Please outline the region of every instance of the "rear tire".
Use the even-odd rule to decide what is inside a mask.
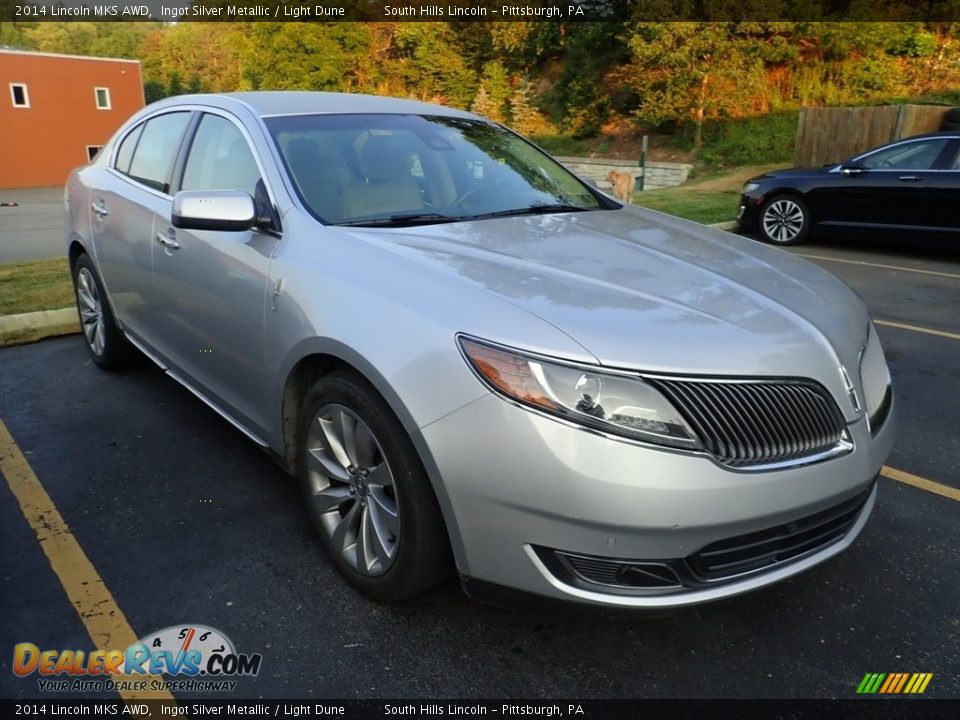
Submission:
[[[425,470],[403,426],[371,385],[353,371],[339,370],[321,378],[310,389],[302,407],[297,444],[297,471],[310,521],[333,564],[349,583],[369,597],[382,602],[400,602],[420,595],[447,579],[452,567],[450,546],[441,513]]]
[[[130,366],[137,357],[136,351],[123,334],[116,322],[105,291],[96,269],[90,257],[84,252],[75,261],[72,272],[77,306],[81,329],[87,349],[93,360],[100,368],[108,371],[119,370]]]
[[[809,212],[805,203],[798,196],[781,194],[773,196],[764,203],[760,213],[758,227],[761,238],[768,243],[778,245],[794,245],[803,241],[809,236],[811,223]]]

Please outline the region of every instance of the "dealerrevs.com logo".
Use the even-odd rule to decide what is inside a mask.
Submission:
[[[258,675],[262,659],[262,655],[238,653],[232,641],[220,631],[203,625],[190,624],[170,627],[146,636],[124,650],[98,650],[87,653],[81,650],[42,650],[35,644],[27,642],[15,645],[12,669],[15,675],[26,678],[36,674],[40,690],[49,692],[161,690],[178,691],[234,691],[239,677]],[[174,680],[160,679],[161,675],[178,678]]]

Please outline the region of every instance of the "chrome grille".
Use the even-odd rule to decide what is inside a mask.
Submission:
[[[844,421],[836,404],[823,387],[810,381],[797,380],[757,381],[726,381],[644,378],[670,400],[694,430],[707,451],[723,463],[735,467],[745,467],[793,461],[824,453],[838,446],[844,434]]]
[[[709,582],[725,579],[788,562],[817,551],[843,538],[855,523],[872,490],[872,486],[857,496],[831,508],[799,520],[769,529],[716,542],[709,545],[687,558],[687,565],[698,579]]]

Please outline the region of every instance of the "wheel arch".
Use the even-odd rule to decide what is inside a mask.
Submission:
[[[277,451],[284,468],[291,474],[296,473],[296,438],[303,401],[311,386],[323,376],[338,370],[350,370],[368,382],[387,404],[400,422],[411,441],[428,477],[440,510],[457,566],[465,568],[465,551],[451,503],[440,476],[439,470],[418,426],[409,410],[384,376],[362,355],[343,343],[329,338],[312,338],[299,344],[300,351],[293,354],[294,360],[288,363],[280,398],[280,424]]]
[[[72,273],[77,260],[81,254],[90,254],[81,240],[78,236],[74,236],[70,241],[68,247],[68,259],[69,267]]]

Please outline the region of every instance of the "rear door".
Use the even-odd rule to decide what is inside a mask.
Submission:
[[[175,156],[190,117],[190,112],[179,111],[156,115],[135,126],[121,139],[100,187],[90,189],[91,232],[98,265],[117,317],[127,332],[142,341],[149,337],[152,320],[152,275],[153,229],[156,216],[170,213],[169,182]]]
[[[155,342],[173,371],[196,390],[217,403],[250,428],[263,430],[266,391],[263,363],[263,321],[273,287],[268,288],[270,259],[279,240],[278,220],[272,228],[227,232],[173,228],[169,210],[154,231],[165,239],[154,251],[154,284],[157,298]],[[236,118],[224,112],[210,110],[202,113],[190,139],[186,157],[176,175],[177,190],[242,190],[257,198],[259,207],[274,207],[263,179],[263,172],[252,149],[248,132]]]
[[[934,137],[907,141],[872,153],[862,159],[861,163],[867,172],[867,179],[876,189],[873,216],[865,218],[865,223],[882,222],[891,230],[904,231],[929,228],[937,224],[943,212],[939,198],[938,188],[943,174],[941,169],[948,158],[952,159],[955,154],[956,139],[946,137]]]
[[[925,210],[916,220],[917,224],[926,231],[948,234],[955,238],[960,237],[960,138],[952,138],[946,152],[942,154],[935,171],[926,174],[924,201]]]

